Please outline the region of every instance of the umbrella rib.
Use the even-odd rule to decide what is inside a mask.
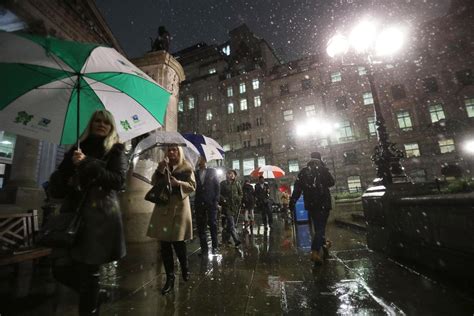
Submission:
[[[70,86],[70,87],[74,87],[74,84],[71,84],[74,83],[70,77],[70,73],[64,70],[63,70],[66,75],[68,75],[67,79],[71,79],[71,82],[71,83],[70,83],[67,82],[62,79],[58,79],[47,74],[32,67],[28,64],[17,64],[25,68],[27,68],[35,72],[39,73],[56,81],[58,81]]]

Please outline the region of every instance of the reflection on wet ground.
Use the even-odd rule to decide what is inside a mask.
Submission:
[[[101,315],[273,315],[278,314],[329,315],[472,315],[474,311],[474,297],[434,281],[376,253],[372,252],[365,247],[365,235],[328,224],[327,235],[333,242],[331,257],[321,267],[313,268],[309,260],[310,232],[307,225],[303,224],[296,227],[275,219],[274,228],[268,232],[254,228],[252,234],[241,234],[242,244],[238,249],[230,245],[222,246],[219,253],[202,258],[198,256],[198,241],[194,240],[188,247],[191,273],[191,280],[186,283],[177,278],[174,292],[166,296],[160,295],[160,289],[164,281],[164,274],[157,258],[155,243],[129,245],[127,257],[117,264],[111,264],[103,269],[102,286],[109,289],[113,295],[111,301],[102,307]],[[75,315],[74,298],[65,288],[60,292],[57,315]]]

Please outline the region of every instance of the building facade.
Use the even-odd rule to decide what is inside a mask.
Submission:
[[[263,164],[277,165],[286,171],[287,175],[278,184],[289,184],[293,182],[298,171],[305,166],[312,151],[320,151],[329,168],[336,177],[336,190],[354,192],[365,189],[375,179],[375,168],[371,160],[377,141],[372,93],[367,76],[367,66],[349,55],[349,61],[331,60],[323,54],[282,64],[269,45],[243,25],[229,33],[230,40],[222,45],[209,46],[202,43],[179,52],[175,55],[183,66],[187,79],[183,84],[178,105],[178,131],[202,133],[216,139],[226,150],[225,167],[239,170],[240,175],[248,176],[251,170]],[[467,176],[472,177],[473,157],[463,146],[474,137],[473,32],[473,5],[467,1],[453,1],[451,10],[444,16],[420,26],[412,34],[413,40],[404,56],[375,66],[373,70],[377,93],[390,139],[405,155],[402,163],[408,176],[415,182],[431,181],[440,176],[442,166],[448,164],[459,166]]]

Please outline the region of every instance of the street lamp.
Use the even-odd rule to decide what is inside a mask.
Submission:
[[[395,144],[390,142],[386,129],[374,80],[373,71],[373,53],[377,56],[384,56],[391,55],[397,52],[402,46],[404,38],[404,32],[403,28],[394,26],[384,29],[379,32],[376,24],[369,21],[363,21],[354,28],[350,34],[349,39],[338,33],[329,40],[327,46],[327,52],[330,57],[342,56],[348,52],[351,47],[358,54],[364,55],[367,60],[364,64],[367,71],[367,75],[373,99],[373,103],[375,115],[378,143],[371,158],[375,163],[377,171],[377,178],[374,183],[390,184],[394,182],[394,178],[406,180],[403,168],[400,163],[400,159],[404,156],[402,151],[398,150],[395,146]]]

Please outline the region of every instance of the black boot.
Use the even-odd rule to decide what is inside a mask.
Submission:
[[[164,286],[161,290],[162,295],[165,295],[174,289],[174,284],[175,278],[174,274],[167,274],[166,277],[166,282]]]
[[[177,242],[173,242],[173,245],[179,261],[181,268],[182,275],[183,279],[185,282],[189,281],[190,277],[190,273],[188,267],[187,253],[186,249],[186,245],[184,241],[181,241]]]

